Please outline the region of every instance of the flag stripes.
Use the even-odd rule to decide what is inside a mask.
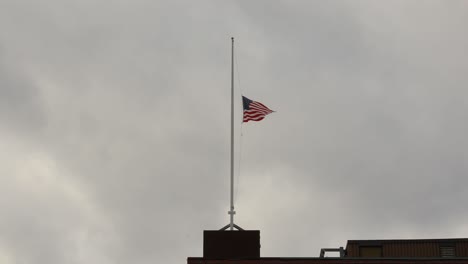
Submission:
[[[266,115],[267,115],[275,111],[273,111],[261,103],[254,101],[251,100],[243,96],[243,105],[244,109],[243,122],[254,121],[259,121],[264,119]]]

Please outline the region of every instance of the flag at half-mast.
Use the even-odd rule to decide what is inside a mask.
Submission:
[[[269,114],[275,112],[270,109],[261,103],[251,100],[246,97],[242,96],[243,104],[243,122],[254,121],[259,121],[265,118],[265,116]]]

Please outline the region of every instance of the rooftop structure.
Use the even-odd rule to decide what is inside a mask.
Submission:
[[[468,264],[468,238],[440,239],[403,239],[381,240],[348,240],[345,248],[321,248],[320,257],[303,258],[287,257],[260,257],[260,231],[256,230],[246,231],[238,227],[239,231],[204,231],[204,242],[203,257],[191,257],[187,258],[187,264],[424,264]],[[339,252],[339,257],[327,257],[327,252]]]

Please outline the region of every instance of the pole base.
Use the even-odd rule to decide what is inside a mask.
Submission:
[[[219,231],[226,231],[229,227],[230,229],[231,224],[227,224],[227,225],[220,229]],[[239,226],[235,224],[233,224],[233,227],[237,229],[239,231],[244,231],[244,229]]]

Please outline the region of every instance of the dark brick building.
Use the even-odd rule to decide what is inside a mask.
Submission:
[[[349,240],[347,244],[345,257],[352,258],[360,257],[385,258],[399,258],[403,257],[410,258],[447,258],[468,257],[468,239],[464,238],[465,239],[418,239],[396,240]]]
[[[468,264],[468,238],[450,239],[415,239],[393,240],[348,240],[346,247],[334,248],[325,248],[321,250],[320,257],[313,258],[275,257],[260,257],[260,231],[256,230],[250,231],[238,230],[240,231],[204,231],[204,242],[203,257],[189,257],[186,264],[425,264]],[[340,257],[326,257],[326,253],[331,251],[338,252]]]

